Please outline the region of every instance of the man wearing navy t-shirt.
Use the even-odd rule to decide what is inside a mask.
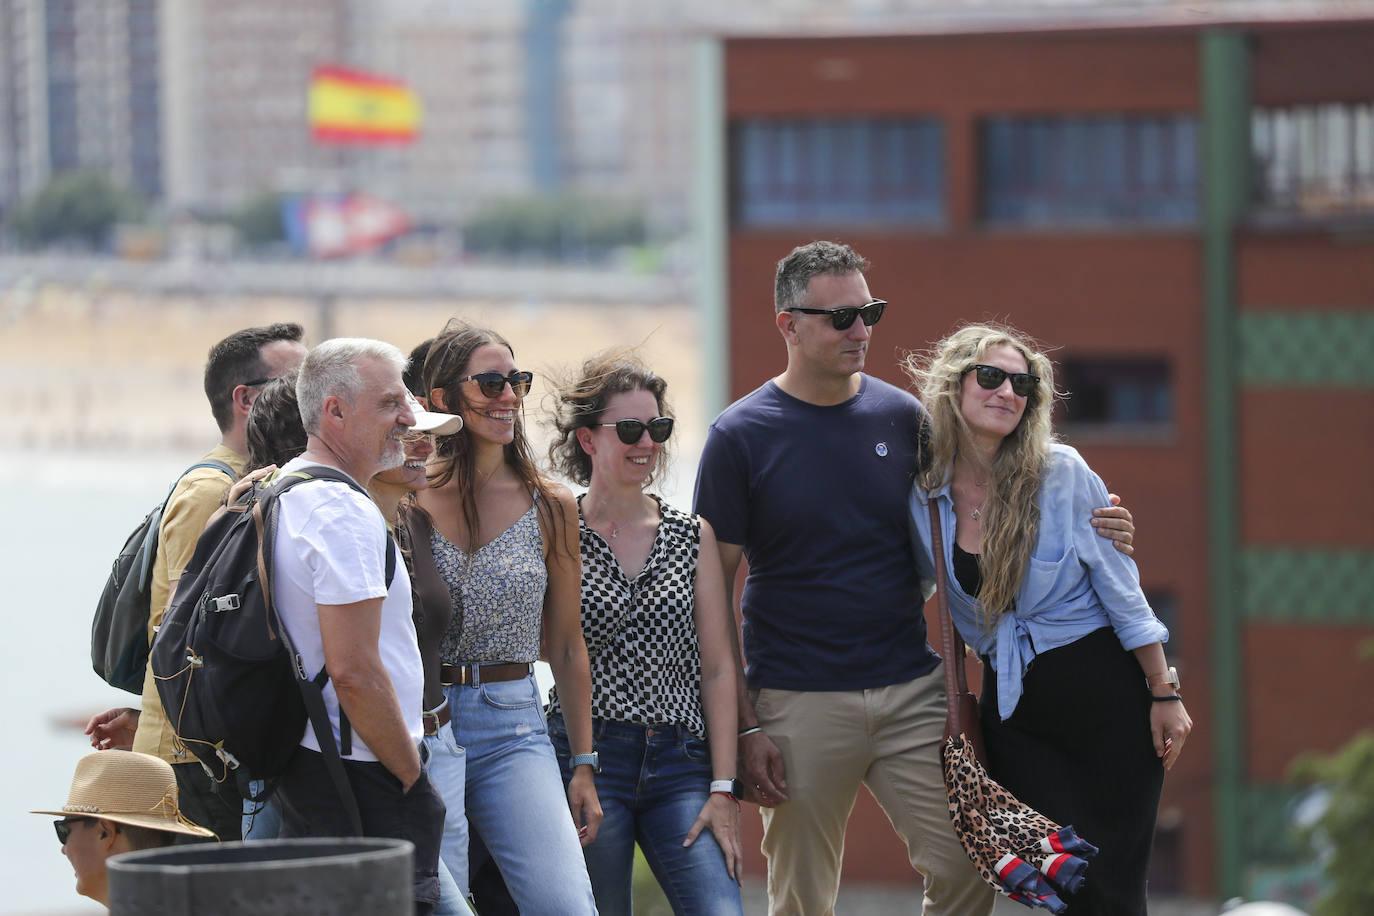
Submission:
[[[871,296],[864,274],[869,262],[847,246],[819,240],[796,249],[779,263],[775,288],[775,323],[787,346],[787,370],[727,408],[710,428],[697,475],[695,510],[714,526],[730,594],[743,555],[750,561],[742,601],[745,672],[741,672],[739,760],[747,797],[763,806],[764,850],[769,862],[770,913],[831,914],[838,890],[845,828],[861,782],[867,785],[908,847],[910,861],[925,877],[924,913],[969,916],[991,912],[993,892],[973,869],[949,822],[939,752],[946,713],[940,659],[926,642],[923,586],[913,561],[907,502],[917,463],[923,408],[910,393],[862,373],[873,328],[887,305]],[[1108,510],[1111,517],[1097,520],[1126,530],[1100,532],[1128,544],[1132,530],[1126,510]]]

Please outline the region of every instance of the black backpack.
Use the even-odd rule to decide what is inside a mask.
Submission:
[[[98,602],[91,630],[91,658],[94,671],[109,684],[135,694],[142,694],[149,651],[148,629],[150,617],[151,588],[160,524],[167,502],[178,483],[191,471],[201,468],[213,468],[222,471],[234,482],[238,476],[231,467],[219,461],[207,460],[193,465],[181,474],[163,499],[131,533],[114,561]]]
[[[150,661],[163,707],[179,741],[198,758],[214,783],[256,802],[269,796],[297,748],[308,718],[312,725],[326,763],[360,834],[356,805],[344,773],[322,696],[329,674],[323,668],[312,677],[290,641],[271,596],[273,550],[281,495],[297,485],[320,480],[340,481],[365,494],[363,488],[336,469],[311,465],[258,486],[206,527],[153,642]],[[396,547],[387,534],[386,580],[389,587],[395,573]],[[341,709],[341,741],[344,755],[351,753],[351,732]]]

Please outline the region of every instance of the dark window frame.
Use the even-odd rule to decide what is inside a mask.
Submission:
[[[1122,228],[1194,228],[1201,218],[1200,137],[1197,117],[1189,112],[1152,114],[991,115],[980,119],[977,128],[980,222],[987,227],[1001,229]]]
[[[834,117],[742,118],[730,124],[728,161],[732,226],[741,230],[784,228],[799,225],[855,226],[897,226],[939,229],[947,223],[944,123],[931,116],[888,117],[838,116]]]

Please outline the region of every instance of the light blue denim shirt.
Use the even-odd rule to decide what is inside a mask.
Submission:
[[[1056,443],[1052,448],[1048,472],[1037,496],[1041,514],[1037,540],[1013,611],[1003,614],[992,631],[979,626],[975,598],[965,593],[952,572],[952,553],[955,541],[955,516],[948,484],[930,494],[939,508],[952,621],[976,653],[990,658],[997,677],[1000,719],[1011,716],[1022,694],[1022,678],[1037,654],[1069,644],[1101,627],[1110,625],[1126,650],[1168,640],[1168,630],[1155,616],[1140,587],[1137,566],[1090,526],[1093,509],[1109,505],[1107,488],[1073,448]],[[925,579],[931,570],[930,525],[926,492],[917,484],[910,497],[917,560]]]

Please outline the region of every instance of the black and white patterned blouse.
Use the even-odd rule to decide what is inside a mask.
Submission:
[[[654,499],[659,502],[661,521],[646,564],[635,580],[629,580],[605,540],[579,517],[582,560],[581,620],[591,666],[591,713],[594,718],[648,725],[679,724],[704,741],[707,737],[701,699],[701,667],[694,616],[695,583],[700,546],[700,519]],[[561,713],[556,690],[551,694],[550,713]]]

